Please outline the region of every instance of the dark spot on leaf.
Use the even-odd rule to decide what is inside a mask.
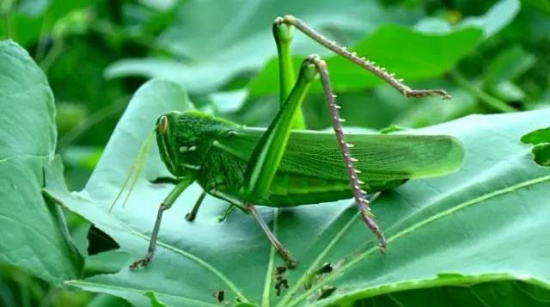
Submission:
[[[331,263],[325,263],[322,265],[317,269],[307,274],[306,280],[304,284],[304,288],[307,289],[311,288],[312,284],[319,278],[323,278],[325,274],[331,273],[334,269]]]
[[[285,273],[287,269],[285,266],[278,266],[275,271],[276,275],[280,275]]]
[[[285,276],[285,274],[287,271],[287,267],[285,266],[279,266],[275,268],[275,283],[274,287],[275,289],[275,293],[278,297],[280,295],[282,290],[286,288],[287,289],[289,288],[288,281]]]
[[[326,263],[321,266],[322,267],[318,270],[318,274],[326,274],[332,272],[333,268],[331,264],[330,263]]]
[[[319,294],[318,300],[320,300],[328,297],[332,295],[336,289],[336,287],[328,285],[329,286],[323,286],[320,291],[320,296]]]
[[[218,303],[222,303],[225,299],[225,291],[223,290],[217,290],[214,294],[214,296],[216,299]]]

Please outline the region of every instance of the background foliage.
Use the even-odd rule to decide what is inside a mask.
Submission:
[[[144,250],[145,241],[135,233],[147,234],[154,206],[140,207],[135,203],[115,216],[137,230],[125,236],[123,230],[116,239],[121,248],[89,256],[89,241],[101,248],[112,243],[96,230],[89,232],[89,220],[110,230],[118,222],[91,207],[80,208],[82,200],[66,195],[63,182],[72,190],[83,189],[128,101],[147,79],[156,77],[175,82],[154,81],[138,91],[131,105],[140,105],[140,101],[157,101],[149,113],[140,108],[126,117],[142,123],[156,119],[149,114],[180,107],[188,94],[195,106],[248,125],[266,125],[277,110],[278,91],[275,47],[271,34],[271,22],[277,15],[294,14],[332,38],[395,72],[414,87],[445,87],[456,98],[443,104],[439,99],[410,101],[372,77],[297,34],[294,45],[297,66],[305,55],[315,52],[326,58],[348,125],[376,129],[396,124],[417,129],[473,114],[502,113],[543,109],[550,103],[549,79],[550,61],[550,4],[547,0],[455,1],[382,0],[376,1],[232,1],[120,0],[112,1],[14,0],[1,2],[1,35],[14,41],[1,44],[0,155],[0,174],[19,174],[0,177],[1,216],[9,217],[13,224],[2,223],[0,230],[14,235],[0,241],[0,305],[102,305],[123,303],[115,296],[76,291],[76,287],[123,297],[134,303],[148,304],[156,296],[163,302],[180,303],[169,296],[128,294],[146,284],[126,286],[128,290],[106,290],[107,285],[123,285],[129,273],[123,268]],[[458,267],[433,281],[442,288],[419,290],[405,284],[398,293],[381,295],[358,304],[418,304],[449,297],[466,304],[496,304],[503,295],[512,306],[516,300],[542,306],[549,303],[547,267],[537,261],[548,256],[548,247],[537,237],[547,224],[532,217],[545,217],[545,190],[536,186],[527,192],[513,193],[492,205],[524,203],[536,198],[538,206],[518,212],[502,210],[502,220],[491,213],[465,211],[465,220],[481,219],[474,230],[455,224],[428,229],[450,235],[437,245],[442,255],[429,246],[408,246],[422,241],[407,239],[391,248],[408,259],[386,259],[389,271],[374,273],[379,279],[356,274],[345,275],[338,289],[347,289],[349,302],[377,287],[364,283],[374,279],[377,286],[390,285],[392,280],[428,279],[431,258],[455,253]],[[506,140],[517,142],[526,133],[549,125],[546,111],[496,117],[474,117],[420,131],[427,133],[448,133],[458,136],[474,154],[487,160],[479,162],[467,160],[463,171],[440,180],[408,184],[391,196],[381,198],[377,206],[413,198],[424,207],[409,222],[397,223],[405,212],[386,211],[380,217],[394,235],[426,217],[445,212],[457,203],[536,180],[544,182],[549,170],[532,163],[528,145],[509,146]],[[270,250],[258,233],[246,236],[233,223],[250,223],[237,217],[222,227],[207,219],[195,225],[208,237],[227,232],[223,246],[238,246],[237,254],[248,252],[259,258]],[[124,175],[123,164],[132,161],[133,153],[114,155],[110,148],[101,162],[122,166],[105,178],[95,174],[86,186],[87,197],[104,206]],[[328,127],[329,119],[318,88],[314,86],[304,105],[307,125],[315,130]],[[481,263],[479,269],[466,265],[476,257],[487,260],[476,244],[512,251],[530,267],[512,267],[512,259]],[[307,209],[313,225],[340,225],[318,220],[322,215],[345,216],[353,212],[339,212],[341,205]],[[530,138],[540,165],[549,163],[548,137]],[[365,272],[380,270],[380,256],[372,254],[354,271]],[[186,206],[181,203],[174,208],[173,225],[168,221],[165,229],[177,229]],[[167,234],[170,247],[185,241],[196,249],[191,239],[179,233]],[[250,288],[241,292],[253,302],[266,301],[261,290]],[[451,195],[429,192],[430,185],[455,186],[460,183]],[[210,293],[189,290],[200,301],[215,303]],[[505,246],[512,232],[526,243],[521,246]],[[217,216],[224,208],[214,203],[204,215]],[[173,281],[178,290],[186,280],[180,271]],[[130,277],[146,281],[154,272],[142,272]],[[150,166],[149,175],[164,170],[158,163]],[[480,169],[495,169],[484,177],[473,176]],[[49,242],[26,234],[35,232],[46,234]],[[462,288],[453,283],[457,278],[474,286]],[[292,217],[279,227],[293,231]],[[488,274],[485,280],[468,280],[468,276]],[[54,153],[61,154],[65,174],[60,174],[60,158],[54,159]],[[137,146],[139,139],[125,137],[129,146]],[[61,199],[75,214],[56,205]],[[47,184],[49,194],[40,195],[40,188]],[[115,275],[101,275],[84,280],[88,276],[121,271]],[[164,104],[157,99],[160,92],[167,96]],[[514,227],[517,220],[529,220],[530,228],[520,222]],[[491,224],[483,221],[487,214],[495,220]],[[19,186],[29,192],[12,193]],[[54,95],[57,112],[54,128]],[[465,233],[476,237],[464,240]],[[53,170],[44,176],[43,169]],[[318,244],[326,243],[321,235]]]

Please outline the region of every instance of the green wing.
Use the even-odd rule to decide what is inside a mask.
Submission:
[[[464,156],[464,151],[459,141],[450,136],[437,136],[392,134],[386,135],[358,133],[354,134],[346,134],[346,141],[354,146],[351,150],[352,157],[358,160],[355,165],[361,172],[359,177],[365,181],[375,180],[382,181],[427,177],[440,175],[454,171],[461,166]],[[282,171],[328,179],[347,180],[347,174],[339,146],[333,132],[299,130],[292,133],[280,167]],[[217,146],[244,160],[248,160],[255,146],[266,129],[250,128],[240,128],[231,133],[219,137]]]

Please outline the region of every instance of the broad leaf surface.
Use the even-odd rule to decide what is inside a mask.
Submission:
[[[217,221],[227,204],[208,195],[195,222],[189,223],[183,218],[199,195],[199,186],[192,186],[164,216],[156,256],[149,266],[138,271],[123,270],[117,273],[72,281],[68,284],[88,290],[121,296],[138,305],[149,305],[152,290],[160,302],[171,305],[216,306],[214,292],[224,289],[228,303],[236,299],[264,306],[295,306],[310,303],[317,305],[348,302],[368,297],[384,298],[407,297],[411,300],[430,297],[430,293],[413,290],[440,287],[463,286],[485,282],[504,282],[498,289],[518,289],[538,300],[547,299],[550,286],[550,242],[545,234],[550,226],[550,169],[534,164],[530,146],[522,143],[519,138],[532,131],[548,126],[549,109],[531,112],[488,116],[471,116],[445,124],[414,131],[419,134],[450,134],[461,140],[466,150],[465,165],[457,172],[444,177],[411,181],[376,200],[373,209],[389,241],[388,252],[384,255],[379,253],[373,236],[359,218],[356,209],[348,200],[284,210],[260,209],[277,235],[299,261],[299,268],[286,274],[290,287],[278,298],[274,293],[274,268],[282,263],[253,219],[237,211],[222,223]],[[69,208],[85,217],[118,242],[122,249],[137,259],[144,255],[159,204],[171,189],[171,185],[152,185],[148,180],[168,173],[159,161],[158,152],[152,151],[143,176],[137,185],[126,208],[116,207],[111,214],[108,209],[120,188],[142,141],[149,135],[158,115],[173,109],[185,110],[191,107],[183,91],[176,85],[166,81],[152,81],[138,91],[116,129],[99,164],[84,191],[71,195],[60,183],[60,164],[51,170],[47,192],[61,200]],[[310,290],[304,290],[305,274],[327,262],[332,263],[336,270],[313,283]],[[328,285],[336,287],[336,291],[326,299],[316,302],[320,288]],[[491,297],[494,287],[477,287],[478,297]],[[506,282],[521,279],[522,288]],[[439,303],[445,302],[446,297],[431,297]],[[522,286],[530,287],[530,291],[523,291]]]
[[[59,283],[65,280],[79,277],[83,262],[80,256],[68,238],[66,227],[59,208],[51,199],[44,200],[41,193],[45,180],[42,169],[52,161],[57,136],[54,119],[55,110],[53,96],[44,74],[32,60],[26,51],[12,41],[1,41],[0,46],[0,203],[0,232],[2,236],[0,243],[0,263],[19,266],[52,283]]]

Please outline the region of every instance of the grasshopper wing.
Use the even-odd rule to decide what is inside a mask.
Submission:
[[[460,142],[451,136],[437,135],[371,134],[357,133],[345,135],[347,142],[354,145],[350,149],[352,157],[358,160],[355,165],[361,172],[359,177],[365,181],[386,181],[429,177],[442,175],[456,170],[463,164],[464,152]],[[333,132],[322,131],[298,130],[292,132],[280,167],[282,171],[322,178],[341,180],[347,180],[347,175],[341,152]],[[248,159],[266,129],[250,128],[239,128],[232,133],[219,137],[217,142],[230,153],[244,160]]]

